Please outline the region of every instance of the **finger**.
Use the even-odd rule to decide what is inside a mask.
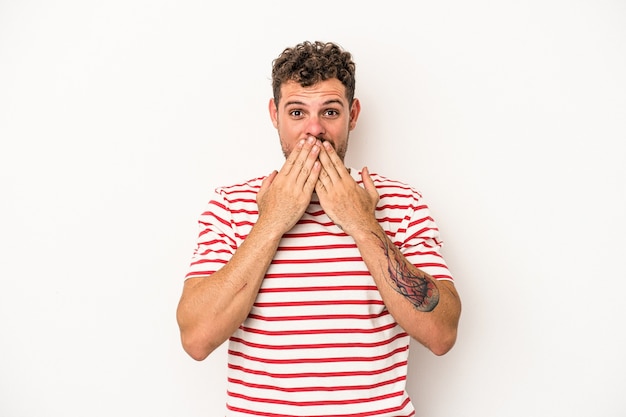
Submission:
[[[374,183],[370,175],[368,167],[364,167],[361,171],[361,177],[364,187],[364,188],[372,198],[374,198],[378,199],[379,195]]]
[[[344,177],[349,174],[348,170],[330,142],[324,140],[323,144],[323,148],[328,157],[325,167],[332,179]]]
[[[257,201],[259,201],[267,191],[278,173],[275,169],[273,172],[269,174],[266,178],[264,178],[261,184],[261,186],[257,194]]]
[[[367,167],[363,167],[360,174],[361,174],[361,178],[365,189],[369,192],[373,189],[374,190],[375,190],[375,186],[371,177],[369,174],[369,171]]]
[[[329,175],[325,167],[324,169],[323,163],[321,160],[322,159],[322,155],[320,154],[320,163],[321,169],[319,175],[319,180],[323,182],[332,182],[332,180]]]
[[[261,189],[268,188],[273,181],[276,176],[278,172],[275,170],[273,170],[262,182]]]
[[[342,176],[349,175],[349,171],[342,160],[337,153],[335,149],[330,142],[325,142],[325,148],[330,158],[338,173]]]
[[[318,160],[319,153],[321,148],[321,142],[315,138],[311,136],[307,140],[297,160],[295,165],[300,167],[295,169],[293,175],[296,175],[295,182],[301,186],[303,186],[308,180],[311,175],[315,175],[315,181],[317,178],[318,172],[313,173],[313,166]]]
[[[304,189],[307,194],[311,194],[315,188],[317,190],[317,184],[319,181],[319,176],[321,169],[321,163],[317,160],[315,160],[311,169],[310,175],[307,177],[303,186]]]
[[[295,146],[288,156],[283,166],[280,171],[281,174],[288,175],[293,171],[293,167],[297,165],[298,158],[302,152],[303,148],[305,147],[306,141],[305,139],[301,139]]]
[[[316,141],[315,137],[308,137],[310,138],[300,140],[289,154],[285,162],[285,167],[284,174],[297,176],[306,159],[308,155],[311,151]]]
[[[340,177],[328,151],[329,147],[332,149],[332,146],[326,142],[322,142],[322,148],[319,155],[319,160],[323,168],[320,174],[320,179],[325,182],[334,182],[338,181]]]

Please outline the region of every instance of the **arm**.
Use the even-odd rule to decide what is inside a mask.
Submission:
[[[388,309],[395,319],[413,338],[438,355],[444,354],[452,348],[456,340],[457,330],[461,309],[460,299],[452,282],[436,280],[410,263],[388,237],[374,216],[379,196],[366,168],[362,172],[364,188],[356,183],[330,145],[324,142],[324,149],[320,156],[323,168],[316,186],[316,190],[323,208],[332,220],[354,239]]]
[[[259,209],[259,218],[242,244],[235,252],[229,262],[209,277],[190,278],[186,280],[177,310],[177,318],[183,347],[190,356],[197,360],[202,360],[225,341],[240,325],[248,315],[255,300],[265,274],[274,256],[283,234],[294,226],[301,217],[309,203],[320,169],[320,163],[316,162],[320,147],[314,141],[300,142],[290,154],[280,172],[274,172],[264,180],[257,196],[257,202]]]
[[[377,222],[355,232],[352,235],[378,287],[386,306],[399,324],[416,340],[436,354],[442,355],[448,352],[455,344],[461,307],[460,299],[452,282],[443,280],[438,281],[409,262],[392,242]]]

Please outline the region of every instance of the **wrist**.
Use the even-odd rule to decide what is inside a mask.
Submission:
[[[370,239],[374,236],[386,236],[384,231],[376,219],[372,218],[371,220],[359,222],[351,226],[348,230],[344,229],[344,232],[349,235],[358,243],[364,239]]]
[[[251,233],[258,235],[263,239],[269,241],[279,241],[282,237],[291,227],[287,227],[287,225],[283,223],[277,222],[271,222],[265,219],[266,218],[259,217],[257,221],[252,228]]]

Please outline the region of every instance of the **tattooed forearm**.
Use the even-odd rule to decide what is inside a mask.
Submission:
[[[381,246],[387,259],[387,264],[388,280],[393,289],[408,299],[415,307],[418,311],[428,312],[433,310],[437,305],[439,301],[439,291],[432,278],[421,271],[413,272],[397,248],[389,243],[388,239],[382,239],[377,235],[375,236],[381,241]]]

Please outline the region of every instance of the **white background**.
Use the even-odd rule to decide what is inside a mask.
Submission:
[[[626,416],[626,314],[623,308],[626,247],[626,2],[615,0],[577,0],[394,2],[320,2],[266,1],[230,2],[143,0],[82,1],[0,0],[0,415],[8,417],[133,416],[223,416],[225,363],[223,347],[202,363],[186,357],[179,342],[174,313],[197,233],[196,222],[212,188],[279,169],[283,159],[267,110],[271,62],[284,48],[306,39],[336,41],[351,51],[357,63],[357,94],[363,105],[360,121],[351,138],[348,163],[414,184],[426,196],[445,241],[445,253],[464,303],[458,343],[447,356],[435,357],[416,344],[411,355],[409,389],[420,417]]]

